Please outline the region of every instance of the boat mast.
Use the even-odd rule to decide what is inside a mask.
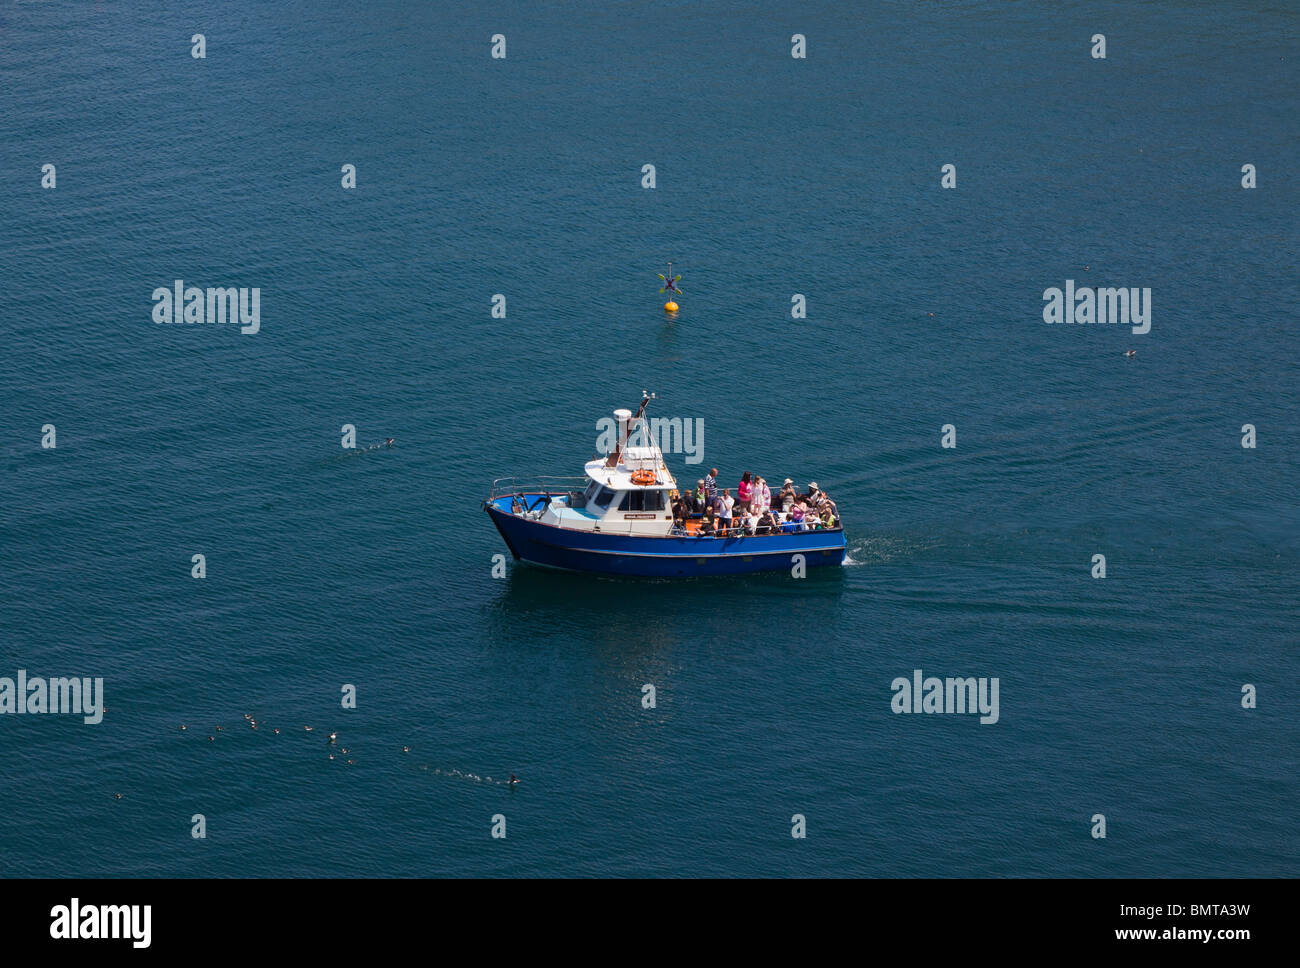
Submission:
[[[626,436],[630,437],[638,423],[642,422],[648,403],[655,397],[643,390],[643,398],[637,413],[628,421]],[[605,464],[605,468],[616,468],[622,455],[622,451],[625,440],[621,434],[615,449],[608,457]]]

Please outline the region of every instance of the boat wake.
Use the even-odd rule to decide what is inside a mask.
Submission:
[[[454,769],[430,768],[425,764],[421,769],[432,774],[471,781],[477,783],[502,786],[509,786],[509,780],[495,779],[490,776],[483,776]]]
[[[939,546],[939,539],[921,539],[899,535],[877,535],[872,537],[854,541],[847,547],[843,565],[848,566],[859,566],[885,563],[898,559],[913,559],[919,554]]]
[[[346,457],[355,456],[379,450],[393,449],[395,446],[395,441],[391,438],[385,439],[385,441],[362,447],[357,447],[347,450],[341,457]]]

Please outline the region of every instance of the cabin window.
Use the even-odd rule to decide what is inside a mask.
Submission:
[[[611,501],[615,496],[616,493],[607,487],[602,487],[600,491],[595,498],[596,505],[603,509],[608,507]]]
[[[629,492],[630,501],[626,509],[630,511],[644,511],[657,512],[664,508],[664,492],[660,490],[639,491]]]
[[[588,486],[584,494],[585,499],[588,503],[594,500],[601,487],[600,483],[593,480]]]

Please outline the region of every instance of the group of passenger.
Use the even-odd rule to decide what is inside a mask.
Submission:
[[[747,471],[743,473],[733,498],[730,487],[719,490],[717,483],[718,469],[713,467],[693,490],[683,494],[673,503],[674,533],[687,534],[686,520],[699,517],[699,534],[704,536],[739,537],[838,528],[840,524],[837,505],[814,481],[805,492],[799,492],[789,477],[774,496],[765,478]]]

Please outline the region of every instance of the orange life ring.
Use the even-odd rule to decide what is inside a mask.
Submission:
[[[657,483],[657,477],[654,471],[644,469],[633,472],[631,476],[631,482],[636,485],[641,486],[649,486]]]

